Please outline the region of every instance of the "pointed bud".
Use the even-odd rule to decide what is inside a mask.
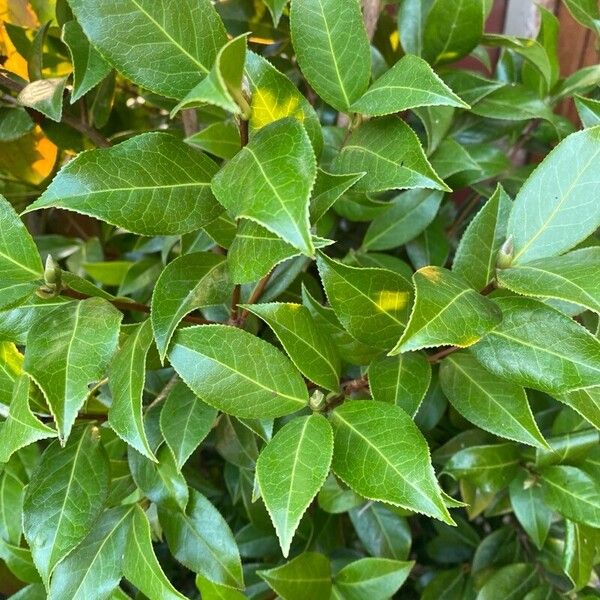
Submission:
[[[60,288],[61,282],[61,271],[60,267],[49,253],[46,260],[44,275],[44,281],[48,287],[55,287]]]
[[[318,390],[314,390],[310,397],[309,404],[310,408],[314,411],[321,411],[325,404],[325,396],[322,391]]]
[[[513,257],[514,249],[513,237],[511,234],[502,245],[498,253],[496,264],[496,268],[501,269],[507,268],[511,265]]]

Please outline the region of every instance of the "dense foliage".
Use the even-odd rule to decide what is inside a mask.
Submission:
[[[484,32],[491,0],[407,0],[383,3],[351,0],[102,0],[3,0],[6,23],[0,89],[0,592],[16,599],[179,599],[383,600],[390,598],[506,600],[598,597],[597,557],[600,538],[600,341],[597,334],[600,293],[600,65],[560,77],[557,56],[558,20],[542,7],[537,41]],[[600,31],[596,0],[564,0],[576,20],[596,34]],[[579,130],[557,110],[573,97],[583,126]]]

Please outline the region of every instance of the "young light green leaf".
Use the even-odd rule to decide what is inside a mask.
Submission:
[[[71,105],[83,96],[109,74],[111,70],[111,66],[88,41],[79,23],[75,20],[70,20],[63,25],[61,38],[68,48],[73,66],[73,88],[70,98]]]
[[[366,598],[373,600],[386,600],[394,595],[405,581],[414,565],[414,561],[407,562],[381,558],[370,557],[357,560],[343,567],[335,576],[334,585],[341,597],[347,600],[362,600]]]
[[[108,458],[101,444],[99,430],[92,425],[79,428],[63,449],[57,441],[52,442],[45,451],[26,491],[23,508],[23,531],[31,550],[34,562],[46,586],[54,569],[86,536],[101,512],[107,494],[110,479]]]
[[[132,515],[133,505],[111,508],[102,514],[87,536],[71,554],[57,566],[52,578],[48,600],[62,600],[66,598],[73,600],[84,600],[91,597],[106,598],[117,587],[122,576],[122,558],[126,551],[126,541]]]
[[[438,211],[444,194],[437,190],[426,190],[416,189],[403,192],[394,198],[387,209],[373,219],[369,225],[363,243],[363,248],[367,250],[386,250],[399,247],[417,236],[432,222]]]
[[[336,173],[351,173],[366,172],[366,175],[355,184],[354,189],[358,191],[383,191],[393,189],[424,188],[451,191],[435,172],[428,161],[415,133],[405,122],[394,116],[390,116],[366,121],[352,133],[332,165]]]
[[[430,460],[428,446],[424,438],[410,417],[401,409],[381,402],[357,400],[345,403],[332,413],[331,421],[334,432],[334,451],[332,467],[337,476],[345,482],[356,492],[369,499],[386,502],[434,517],[448,523],[453,524],[442,498]]]
[[[290,25],[292,40],[299,66],[311,87],[329,104],[337,110],[349,112],[350,107],[363,93],[369,85],[371,62],[368,37],[365,30],[358,0],[347,0],[342,7],[334,0],[293,0],[291,4],[290,17]]]
[[[218,167],[213,161],[172,136],[164,133],[146,133],[134,137],[111,148],[91,150],[80,154],[64,166],[38,200],[31,204],[25,212],[46,208],[61,208],[88,215],[141,235],[175,235],[195,230],[213,221],[223,211],[210,192],[210,182]],[[151,163],[153,178],[149,185],[147,168]]]
[[[413,275],[415,290],[415,301],[407,328],[391,353],[393,354],[435,346],[450,345],[465,347],[472,345],[496,327],[502,318],[500,312],[494,303],[469,287],[468,283],[458,276],[443,268],[431,266],[422,268]]]
[[[565,544],[563,558],[563,569],[573,584],[573,590],[579,590],[587,585],[591,577],[598,545],[598,530],[587,525],[566,520],[566,527]]]
[[[477,596],[477,600],[495,600],[501,596],[504,600],[520,600],[525,597],[527,593],[540,584],[540,578],[538,572],[533,564],[527,563],[517,563],[502,567],[497,571],[488,579],[479,592]]]
[[[266,570],[260,570],[256,573],[284,600],[304,600],[308,598],[316,600],[330,600],[331,586],[331,569],[329,559],[322,554],[314,552],[304,552],[290,561],[278,567]]]
[[[600,487],[597,480],[592,479],[589,475],[580,469],[573,466],[558,465],[546,467],[540,471],[543,492],[545,500],[548,505],[567,518],[578,523],[596,528],[600,527]]]
[[[494,374],[518,384],[554,394],[596,385],[600,382],[600,342],[586,329],[565,315],[536,300],[514,297],[507,297],[493,300],[502,311],[502,322],[471,349],[472,353],[483,366]]]
[[[313,223],[318,222],[321,218],[335,203],[340,197],[360,179],[366,174],[364,173],[338,174],[333,174],[318,168],[317,171],[317,176],[310,203],[310,216]]]
[[[239,129],[237,125],[231,121],[224,121],[211,124],[196,133],[185,139],[185,142],[204,151],[224,159],[231,159],[241,148],[241,143]]]
[[[506,229],[511,207],[511,200],[499,184],[494,193],[473,219],[462,236],[454,258],[452,270],[465,279],[474,289],[483,290],[494,277],[498,252],[506,239]]]
[[[268,343],[240,329],[223,325],[211,325],[187,328],[177,333],[169,355],[170,362],[183,380],[203,401],[226,413],[245,418],[264,418],[280,416],[294,412],[306,406],[308,399],[307,389],[299,373],[282,353]]]
[[[186,600],[186,598],[175,589],[165,575],[155,555],[152,545],[150,524],[146,515],[140,505],[135,505],[133,516],[126,543],[127,551],[123,554],[122,564],[124,576],[144,594],[152,600]]]
[[[209,433],[215,421],[217,414],[215,409],[201,401],[183,382],[178,381],[168,394],[162,411],[160,415],[160,428],[165,440],[175,457],[178,468],[181,469],[196,448]]]
[[[417,56],[408,54],[402,58],[390,69],[375,81],[371,86],[351,107],[352,111],[373,116],[381,116],[399,112],[421,106],[429,106],[442,105],[468,109],[469,105],[464,102],[440,79],[427,62]]]
[[[67,439],[79,410],[88,396],[90,384],[95,383],[102,378],[116,348],[122,314],[104,300],[98,297],[63,304],[36,319],[29,330],[23,368],[42,390],[55,420],[61,442]]]
[[[18,105],[31,108],[43,114],[53,121],[57,122],[61,121],[63,106],[63,95],[67,77],[57,77],[47,79],[40,79],[26,85],[20,92],[17,97],[17,101]]]
[[[523,264],[536,259],[558,255],[568,250],[587,237],[600,226],[600,204],[596,180],[597,174],[600,170],[600,127],[594,127],[569,135],[551,151],[522,186],[515,200],[508,226],[507,234],[513,238],[514,251],[513,264]]]
[[[0,403],[6,407],[11,403],[13,395],[13,390],[18,379],[22,371],[23,356],[12,342],[0,342]]]
[[[422,353],[413,352],[391,357],[379,357],[369,365],[369,387],[374,400],[395,404],[404,410],[412,417],[416,414],[429,386],[431,379],[431,366]]]
[[[161,359],[164,360],[172,336],[177,326],[183,317],[196,309],[219,304],[228,298],[231,288],[227,271],[227,265],[224,257],[210,252],[183,254],[164,268],[156,282],[151,303],[151,315],[152,327]]]
[[[383,269],[349,267],[320,253],[317,259],[318,269],[329,301],[341,323],[353,337],[375,347],[387,349],[392,347],[404,329],[407,321],[411,295],[410,284],[399,274]]]
[[[159,519],[170,549],[173,554],[184,566],[218,584],[243,589],[243,576],[240,556],[232,533],[227,523],[213,505],[197,491],[191,490],[190,499],[185,512],[159,506]]]
[[[219,50],[215,62],[207,76],[186,95],[175,107],[171,112],[171,117],[184,108],[200,106],[206,104],[217,106],[236,115],[250,111],[242,95],[242,80],[245,60],[246,56],[247,34],[243,34],[229,41]],[[248,117],[249,113],[243,116]]]
[[[125,0],[117,2],[112,1],[99,3],[94,0],[69,0],[69,5],[88,38],[104,58],[131,81],[156,93],[180,100],[209,71],[219,50],[227,41],[225,29],[210,0],[183,0],[173,12],[164,3],[151,0]]]
[[[22,374],[15,381],[8,413],[5,421],[0,424],[0,464],[8,462],[12,454],[21,448],[42,439],[55,437],[57,432],[37,419],[32,412],[29,405],[29,393],[30,381],[28,375]]]
[[[240,307],[251,312],[261,318],[272,328],[278,339],[293,362],[303,375],[318,385],[333,392],[339,389],[340,359],[332,342],[319,331],[308,309],[299,304],[285,303],[268,303],[252,305],[240,305]]]
[[[109,423],[115,433],[139,452],[151,460],[157,461],[150,447],[144,428],[142,410],[142,399],[146,369],[146,358],[153,340],[151,324],[149,320],[145,320],[134,329],[127,337],[122,347],[115,355],[110,364],[108,376],[112,399],[108,415]]]
[[[213,178],[212,189],[219,202],[237,218],[247,218],[262,225],[305,254],[311,256],[314,252],[309,223],[309,197],[316,175],[315,159],[309,139],[302,125],[295,119],[287,118],[271,124],[260,130],[246,146]]]
[[[562,256],[539,259],[509,268],[497,270],[497,278],[499,285],[520,294],[561,300],[578,304],[590,310],[600,313],[600,247],[589,247],[574,251]]]
[[[528,403],[525,391],[522,387],[500,378],[487,371],[469,352],[459,352],[448,356],[442,362],[439,373],[442,390],[454,408],[464,417],[479,427],[496,435],[523,443],[546,449],[548,446],[538,428]]]
[[[593,127],[600,124],[600,101],[589,98],[585,98],[581,96],[574,96],[575,105],[580,119],[585,128]]]
[[[279,431],[262,451],[257,462],[257,476],[261,494],[276,530],[284,557],[288,556],[293,537],[303,515],[323,484],[329,471],[333,450],[333,435],[328,421],[318,413],[311,416],[297,418],[287,424]]]

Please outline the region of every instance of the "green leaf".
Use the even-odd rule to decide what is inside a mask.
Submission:
[[[597,385],[559,394],[554,394],[555,398],[575,410],[595,427],[600,430],[600,385]]]
[[[400,41],[406,54],[414,54],[418,56],[422,56],[423,46],[423,32],[428,12],[433,4],[433,0],[404,0],[399,10],[398,19],[398,29],[400,36]]]
[[[543,492],[546,503],[566,518],[581,524],[597,528],[600,527],[600,487],[597,480],[593,479],[581,469],[572,466],[558,465],[546,467],[540,471]]]
[[[63,304],[36,319],[29,330],[23,368],[42,390],[55,420],[61,441],[67,440],[79,410],[89,395],[89,385],[98,382],[103,376],[116,347],[122,314],[104,300],[97,297]]]
[[[160,415],[160,428],[167,444],[175,456],[178,468],[181,469],[196,448],[209,433],[215,421],[217,414],[216,410],[203,402],[182,382],[177,382],[168,394],[163,408]]]
[[[7,406],[11,403],[13,395],[13,390],[18,379],[22,371],[23,356],[14,344],[9,342],[0,342],[0,404]]]
[[[308,309],[301,305],[289,303],[270,303],[253,305],[240,305],[240,307],[255,314],[266,322],[273,330],[288,355],[303,375],[318,385],[332,391],[339,390],[339,378],[341,366],[339,357],[335,348],[329,338],[323,336],[317,327]]]
[[[318,222],[343,194],[365,175],[365,173],[331,174],[319,168],[317,170],[317,176],[310,203],[310,216],[313,223]]]
[[[101,445],[99,430],[94,426],[86,426],[78,429],[63,449],[57,441],[52,442],[45,451],[26,491],[23,509],[23,532],[30,547],[35,565],[46,585],[55,568],[87,535],[101,512],[107,494],[109,482],[109,464],[107,455]]]
[[[565,544],[563,558],[563,569],[573,584],[573,590],[579,590],[587,585],[591,577],[596,555],[598,540],[598,530],[580,523],[576,523],[566,520],[566,527]]]
[[[229,281],[225,257],[209,252],[187,254],[177,258],[166,266],[156,282],[151,303],[151,315],[152,327],[161,359],[164,360],[172,335],[182,318],[196,309],[220,304],[229,297],[231,285]]]
[[[471,349],[474,356],[492,373],[521,385],[554,394],[598,384],[600,380],[600,342],[583,327],[563,314],[538,301],[515,297],[507,297],[493,300],[502,309],[502,322]]]
[[[152,545],[150,525],[146,515],[140,506],[136,505],[134,509],[132,522],[128,534],[125,552],[122,559],[123,573],[126,579],[152,600],[186,600],[184,596],[175,589],[165,575],[155,555]]]
[[[234,122],[228,121],[212,123],[198,132],[185,139],[185,142],[204,151],[224,159],[231,159],[241,148],[240,134],[238,126]]]
[[[368,38],[363,23],[360,7],[358,0],[348,0],[341,11],[336,0],[292,0],[290,14],[290,26],[293,44],[300,69],[308,82],[318,95],[337,110],[349,112],[352,103],[362,95],[369,83],[371,62]]]
[[[581,96],[575,96],[574,99],[575,104],[580,120],[585,128],[593,127],[600,124],[600,101],[589,98],[585,98]]]
[[[91,44],[86,37],[81,27],[76,20],[66,22],[63,26],[61,38],[66,45],[70,53],[73,66],[73,88],[70,99],[71,105],[102,81],[111,72],[111,67]]]
[[[511,207],[511,200],[499,184],[494,193],[470,223],[460,240],[454,259],[452,267],[453,271],[465,279],[474,288],[480,290],[485,288],[495,276],[496,263],[498,252],[506,237],[506,229]]]
[[[423,188],[451,191],[435,172],[428,161],[415,133],[405,122],[394,116],[390,116],[367,121],[353,131],[333,163],[334,171],[338,173],[351,173],[366,172],[366,175],[353,186],[356,191],[383,191],[392,189]]]
[[[309,197],[316,175],[315,159],[309,139],[302,125],[295,119],[287,118],[262,128],[252,139],[213,179],[212,189],[219,202],[237,218],[247,218],[262,225],[310,257],[314,252],[309,223]]]
[[[413,239],[426,229],[436,216],[444,194],[437,190],[424,190],[416,189],[401,193],[392,200],[389,207],[371,221],[367,230],[363,243],[363,248],[367,250],[386,250],[398,247]]]
[[[541,550],[545,542],[549,532],[552,520],[552,512],[545,502],[541,487],[538,482],[530,478],[525,470],[521,470],[509,486],[511,506],[519,522],[533,541],[536,547]]]
[[[453,69],[445,72],[441,75],[444,81],[466,102],[470,104],[475,104],[493,91],[504,85],[503,81],[496,81],[488,79],[477,73],[470,71],[459,69]]]
[[[328,299],[338,318],[342,324],[352,336],[361,341],[376,347],[387,349],[392,347],[404,329],[407,321],[411,294],[410,285],[402,276],[389,270],[373,268],[360,268],[347,266],[320,253],[316,261]]]
[[[595,31],[597,35],[600,35],[600,8],[595,0],[565,0],[565,4],[573,17],[576,20],[581,24]]]
[[[189,327],[176,334],[169,356],[172,365],[186,384],[205,402],[226,413],[245,418],[266,418],[280,416],[294,412],[306,406],[309,397],[306,387],[299,373],[282,353],[268,343],[242,330],[224,325]]]
[[[31,204],[25,212],[46,208],[61,208],[88,215],[141,235],[160,235],[179,234],[198,229],[214,220],[222,210],[215,200],[210,190],[210,180],[217,170],[216,163],[168,134],[160,133],[146,133],[134,137],[111,148],[86,151],[64,166],[38,200]],[[148,181],[148,165],[152,165],[152,182]],[[124,199],[127,203],[127,211],[123,210]]]
[[[257,477],[262,496],[276,530],[284,557],[288,556],[292,540],[304,513],[325,481],[330,467],[333,450],[333,438],[331,427],[325,418],[317,413],[312,416],[297,418],[287,424],[279,431],[262,451],[257,462]]]
[[[536,466],[540,467],[559,463],[576,464],[580,464],[586,460],[591,450],[595,449],[600,441],[600,432],[592,428],[588,428],[586,423],[577,415],[571,413],[573,421],[577,421],[578,425],[576,430],[549,437],[548,440],[549,448],[536,450]]]
[[[402,336],[393,350],[392,354],[436,346],[449,345],[464,347],[472,345],[496,327],[501,319],[500,312],[494,303],[469,287],[468,283],[458,276],[443,268],[431,266],[422,268],[413,275],[415,290],[415,300],[409,322]]]
[[[577,250],[562,256],[540,259],[506,269],[499,269],[496,274],[499,285],[520,294],[548,298],[553,298],[577,304],[596,312],[600,314],[600,270],[598,266],[600,262],[600,247],[591,247]]]
[[[103,513],[87,536],[71,554],[57,566],[52,579],[48,599],[53,600],[62,600],[66,598],[73,600],[83,600],[91,597],[106,598],[117,587],[122,576],[122,558],[126,551],[126,541],[132,515],[133,506],[123,506],[110,509]]]
[[[33,129],[34,124],[31,118],[25,109],[20,107],[0,107],[0,141],[3,142],[15,141],[25,135]]]
[[[435,0],[427,16],[423,34],[423,57],[432,64],[454,62],[470,53],[479,43],[483,34],[484,16],[484,8],[482,0],[458,0],[450,4],[444,0]]]
[[[275,27],[278,25],[284,9],[287,4],[288,0],[263,0],[269,10],[271,14]]]
[[[163,4],[148,0],[128,0],[117,2],[111,1],[99,3],[94,0],[69,0],[69,5],[88,38],[104,58],[131,81],[158,94],[173,98],[180,99],[209,72],[219,49],[227,40],[225,29],[210,0],[184,0],[177,5],[177,10],[168,10]]]
[[[503,567],[492,575],[486,582],[477,595],[477,600],[497,600],[500,596],[505,600],[521,600],[527,593],[535,588],[540,582],[538,572],[533,564],[523,563],[518,563]]]
[[[446,138],[440,142],[431,158],[432,165],[441,178],[446,179],[458,173],[468,171],[479,170],[479,165],[474,160],[463,146],[452,138]]]
[[[425,356],[421,353],[406,353],[398,356],[377,358],[369,366],[369,387],[374,400],[397,405],[408,413],[412,418],[416,414],[429,386],[431,379],[431,367]]]
[[[600,202],[597,192],[596,176],[600,169],[600,127],[594,127],[570,135],[554,148],[539,165],[521,188],[515,200],[506,233],[513,238],[514,251],[513,264],[522,264],[541,258],[558,255],[568,250],[587,237],[600,226]]]
[[[14,458],[9,464],[3,466],[3,470],[0,474],[0,502],[3,509],[0,513],[0,538],[11,544],[16,545],[20,544],[22,533],[22,520],[24,489],[27,482],[26,475],[19,473],[15,467],[16,461]]]
[[[7,418],[0,426],[0,463],[6,463],[14,452],[23,447],[42,439],[53,437],[57,435],[56,431],[39,421],[32,412],[29,405],[29,393],[30,381],[28,375],[22,374],[16,380]]]
[[[144,428],[142,410],[142,400],[146,370],[146,358],[153,340],[151,323],[147,320],[136,326],[127,337],[121,349],[116,353],[111,362],[108,375],[110,388],[112,396],[112,402],[108,412],[109,423],[114,432],[132,447],[151,460],[157,461],[150,447]]]
[[[30,550],[16,545],[11,544],[0,538],[0,557],[4,562],[4,572],[6,568],[21,581],[31,583],[40,583],[41,579],[33,563]]]
[[[351,110],[365,115],[380,116],[399,112],[421,106],[433,106],[442,105],[468,109],[469,105],[464,102],[446,85],[426,62],[417,56],[408,54],[402,58],[390,69],[375,81],[371,86],[357,101],[352,104]]]
[[[202,600],[246,600],[247,597],[241,592],[236,589],[229,587],[218,585],[199,575],[196,576],[196,585],[201,594]]]
[[[175,107],[171,112],[171,117],[184,108],[200,106],[207,104],[214,105],[236,115],[243,113],[242,108],[246,103],[242,95],[242,80],[246,55],[247,34],[243,34],[229,41],[219,50],[215,62],[207,76],[186,95]]]
[[[553,122],[554,116],[551,108],[539,97],[537,93],[524,85],[516,84],[510,84],[493,91],[487,95],[470,109],[475,114],[486,118],[518,121],[541,118]]]
[[[330,600],[331,584],[330,564],[328,558],[322,554],[314,552],[305,552],[292,560],[278,567],[266,570],[260,570],[256,573],[284,600],[304,600],[308,598],[316,600]]]
[[[356,400],[346,402],[332,413],[331,420],[334,432],[334,451],[332,467],[335,473],[356,492],[367,498],[385,502],[428,515],[448,523],[454,524],[445,506],[431,465],[427,443],[413,421],[402,409],[381,402]]]
[[[373,600],[386,600],[394,595],[405,581],[414,565],[413,561],[405,562],[381,558],[364,558],[353,562],[341,569],[334,578],[334,586],[342,598],[349,600],[362,600],[366,598]]]
[[[242,568],[238,550],[232,532],[224,519],[213,505],[197,491],[191,490],[190,499],[185,512],[159,507],[159,519],[162,526],[170,549],[174,557],[186,567],[215,583],[232,587],[240,588],[244,587]]]
[[[61,121],[63,105],[63,94],[67,78],[65,77],[40,79],[26,85],[17,96],[17,104],[26,107],[31,108],[41,113],[53,121],[57,122]]]
[[[0,193],[0,230],[2,234],[0,238],[0,287],[5,288],[11,285],[41,279],[43,275],[43,269],[38,250],[28,231],[8,201]],[[2,289],[2,295],[7,293],[6,289]]]
[[[541,434],[535,421],[527,400],[525,390],[520,386],[500,378],[489,372],[468,352],[459,352],[444,358],[440,368],[440,382],[444,393],[454,408],[464,417],[479,427],[501,437],[542,448],[547,449],[548,445]]]

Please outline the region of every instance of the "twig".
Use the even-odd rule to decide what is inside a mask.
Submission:
[[[149,411],[154,407],[161,403],[169,394],[175,386],[179,380],[179,376],[176,372],[169,380],[166,384],[151,403],[146,407],[145,412]]]
[[[251,295],[247,303],[250,304],[254,304],[258,302],[264,291],[272,275],[273,271],[271,271],[264,277],[258,282]],[[239,326],[242,328],[249,314],[249,310],[244,309],[238,318]]]
[[[372,41],[374,35],[376,30],[381,8],[380,4],[380,0],[362,0],[363,10],[363,18],[369,41]]]
[[[235,326],[239,326],[239,321],[238,306],[240,302],[241,290],[241,284],[236,284],[233,289],[232,297],[231,302],[231,307],[229,323]]]
[[[195,109],[191,108],[183,110],[181,114],[183,127],[186,138],[194,134],[198,132],[199,127],[197,114]]]
[[[457,234],[461,226],[466,219],[479,202],[480,198],[479,194],[475,193],[466,201],[460,211],[455,220],[450,227],[446,231],[448,237],[452,238]]]

